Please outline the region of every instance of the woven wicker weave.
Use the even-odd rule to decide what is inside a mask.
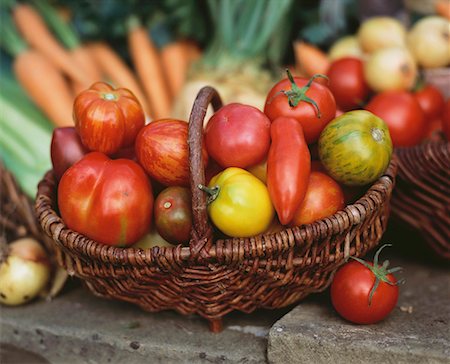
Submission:
[[[435,251],[438,255],[446,259],[450,259],[450,143],[443,141],[434,141],[410,148],[398,148],[396,152],[399,166],[397,182],[397,186],[392,198],[392,211],[394,215],[417,229],[422,233],[425,240]]]
[[[102,245],[68,229],[56,211],[56,184],[52,171],[48,172],[40,184],[36,204],[37,213],[43,228],[53,239],[60,252],[59,260],[62,265],[84,280],[94,293],[101,296],[132,302],[149,311],[173,309],[183,314],[197,313],[209,320],[211,331],[220,331],[222,317],[234,309],[249,313],[258,308],[278,308],[295,303],[310,293],[326,289],[333,272],[350,255],[361,256],[377,245],[386,228],[389,212],[389,202],[396,174],[396,164],[394,159],[385,174],[354,204],[330,217],[309,225],[286,229],[280,232],[247,238],[216,239],[207,216],[205,195],[196,186],[204,182],[204,168],[201,159],[201,144],[204,118],[209,103],[216,110],[222,106],[219,94],[210,87],[205,87],[198,95],[191,114],[189,128],[190,166],[193,215],[193,228],[189,247],[155,248],[150,249],[118,248]]]

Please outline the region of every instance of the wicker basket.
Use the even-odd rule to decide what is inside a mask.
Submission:
[[[430,141],[418,146],[407,148],[398,148],[396,152],[398,159],[398,171],[397,186],[392,198],[392,214],[421,232],[425,240],[441,258],[450,259],[450,143],[443,141]]]
[[[205,195],[196,186],[204,182],[204,169],[201,157],[201,145],[204,118],[209,104],[217,111],[222,105],[219,95],[212,87],[205,87],[200,91],[194,104],[189,123],[190,171],[192,197],[193,223],[192,237],[188,247],[140,249],[111,247],[96,242],[68,229],[56,211],[56,184],[53,172],[49,171],[39,185],[36,207],[38,217],[44,230],[52,237],[59,252],[59,262],[86,282],[89,288],[97,295],[135,303],[145,310],[154,311],[173,309],[183,314],[196,313],[209,320],[211,330],[216,332],[221,330],[223,316],[235,309],[248,313],[258,308],[280,308],[294,303],[311,293],[321,291],[329,285],[332,273],[351,255],[362,256],[377,245],[386,228],[389,214],[389,203],[396,173],[396,163],[394,159],[385,174],[369,188],[365,195],[356,202],[330,217],[306,226],[291,228],[275,233],[246,238],[217,239],[208,220]]]

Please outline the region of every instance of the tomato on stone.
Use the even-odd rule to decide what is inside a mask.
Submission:
[[[272,121],[281,116],[293,118],[297,120],[302,125],[306,141],[309,145],[317,140],[321,132],[328,123],[335,117],[336,111],[336,103],[333,95],[328,87],[313,81],[318,77],[325,77],[327,76],[317,74],[310,79],[296,77],[294,78],[289,71],[286,71],[289,77],[278,82],[270,91],[267,96],[265,104],[264,112],[269,118]]]
[[[388,269],[389,262],[385,261],[382,265],[378,264],[379,253],[387,244],[379,249],[375,254],[373,263],[369,263],[361,259],[354,257],[337,271],[333,279],[330,290],[332,303],[337,312],[345,319],[351,322],[359,324],[372,324],[380,321],[387,317],[397,304],[399,293],[398,282],[395,278],[392,273],[402,270],[399,267]]]

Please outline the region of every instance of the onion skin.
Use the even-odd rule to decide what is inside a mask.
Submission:
[[[406,42],[406,28],[401,22],[394,18],[383,16],[373,17],[363,22],[358,31],[357,35],[359,43],[364,52],[371,53],[381,49],[397,46],[405,46]]]
[[[413,86],[416,80],[418,70],[417,65],[412,55],[406,48],[400,47],[392,47],[379,50],[373,53],[364,64],[364,76],[370,88],[376,92],[391,91],[410,90]]]
[[[33,299],[46,288],[50,278],[51,268],[46,252],[36,240],[29,238],[24,238],[15,241],[9,245],[10,250],[7,259],[0,265],[0,303],[13,306],[23,304]]]
[[[408,47],[419,65],[425,68],[435,68],[447,66],[450,62],[450,22],[445,18],[437,16],[428,16],[418,21],[412,28],[408,34],[407,39]]]

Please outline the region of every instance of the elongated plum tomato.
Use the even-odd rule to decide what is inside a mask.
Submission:
[[[288,78],[279,81],[268,93],[265,104],[264,112],[269,118],[272,121],[281,116],[293,118],[301,123],[307,144],[317,141],[321,132],[330,121],[335,118],[336,110],[336,103],[333,95],[328,87],[314,81],[314,79],[323,75],[315,75],[310,80],[297,77],[293,78],[289,71]]]
[[[130,90],[123,88],[114,89],[108,84],[102,82],[98,82],[93,84],[90,88],[80,93],[76,98],[74,102],[74,110],[73,114],[76,128],[84,145],[91,151],[97,151],[110,155],[115,153],[124,148],[133,144],[139,131],[145,124],[145,118],[143,110],[138,100]]]
[[[417,145],[424,137],[427,131],[427,125],[422,108],[417,100],[410,92],[404,91],[387,91],[378,94],[367,104],[365,108],[385,121],[388,126],[394,147],[407,147]]]
[[[329,87],[335,98],[337,104],[344,112],[359,107],[366,99],[369,93],[369,89],[364,77],[363,66],[362,60],[356,58],[346,57],[332,62],[326,76],[329,76]]]
[[[152,122],[144,127],[137,136],[135,146],[136,155],[139,162],[144,169],[152,178],[165,186],[189,186],[189,162],[188,133],[188,124],[184,121],[172,119],[160,119]],[[202,155],[205,167],[208,162],[208,155],[203,143]]]
[[[268,117],[256,108],[251,106],[237,103],[233,103],[224,106],[211,117],[205,129],[205,141],[208,154],[224,168],[233,167],[247,168],[260,162],[266,157],[269,150],[270,142],[270,121]]]
[[[85,156],[66,171],[61,179],[58,188],[58,205],[63,220],[69,228],[82,234],[98,242],[114,246],[128,246],[134,243],[147,233],[151,226],[153,203],[152,187],[148,178],[143,170],[137,163],[127,159],[112,160],[102,153],[92,152]]]

